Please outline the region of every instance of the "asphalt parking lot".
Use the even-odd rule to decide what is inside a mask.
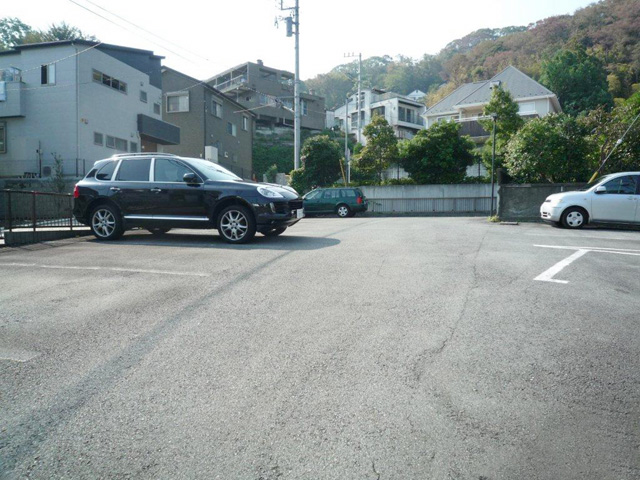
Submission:
[[[251,245],[229,246],[212,232],[173,231],[161,238],[140,231],[128,232],[122,240],[104,244],[88,238],[0,250],[0,478],[409,479],[640,479],[640,232],[605,229],[563,230],[540,224],[503,226],[478,218],[307,218],[277,238],[258,237]]]

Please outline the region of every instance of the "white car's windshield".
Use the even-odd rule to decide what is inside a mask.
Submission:
[[[611,174],[607,174],[609,175],[605,175],[597,177],[593,182],[590,182],[582,188],[577,191],[585,191],[600,183],[604,180],[611,176]]]
[[[189,162],[193,164],[207,179],[219,181],[222,180],[243,180],[233,173],[217,164],[206,160],[194,159],[189,159]]]

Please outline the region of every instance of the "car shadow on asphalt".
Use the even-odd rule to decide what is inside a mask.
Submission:
[[[276,237],[267,237],[257,233],[255,238],[247,244],[227,244],[218,234],[205,234],[197,233],[187,234],[171,232],[160,236],[156,236],[142,231],[132,231],[126,233],[120,240],[107,242],[111,245],[145,246],[183,248],[208,248],[242,250],[304,251],[315,250],[332,247],[339,244],[340,240],[334,238],[301,236],[287,234]],[[102,243],[97,240],[89,240],[89,242]]]

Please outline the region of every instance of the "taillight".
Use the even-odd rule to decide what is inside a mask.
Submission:
[[[77,183],[74,187],[73,196],[73,198],[79,198],[79,191]]]
[[[362,204],[363,202],[363,198],[361,197],[357,197],[357,204]]]

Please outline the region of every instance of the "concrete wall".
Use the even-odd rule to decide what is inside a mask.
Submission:
[[[512,221],[540,221],[540,207],[548,195],[561,192],[577,190],[582,187],[582,184],[504,184],[499,186],[498,216],[503,220]]]
[[[490,212],[491,185],[486,184],[461,184],[457,185],[413,185],[391,186],[367,186],[359,187],[363,192],[369,201],[369,212],[376,213],[405,214],[485,214]]]

